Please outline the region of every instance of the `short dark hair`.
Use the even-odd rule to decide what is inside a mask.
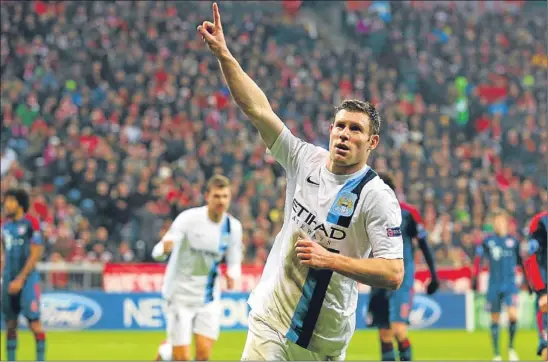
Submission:
[[[491,214],[493,218],[497,217],[502,216],[508,217],[509,215],[507,211],[505,209],[501,208],[497,208],[493,210],[492,209]]]
[[[344,100],[340,105],[335,108],[335,114],[342,110],[345,110],[351,112],[359,112],[367,114],[370,120],[370,129],[369,131],[371,135],[380,135],[380,130],[381,120],[378,112],[373,104],[369,102],[357,100]]]
[[[396,188],[395,185],[392,175],[388,173],[380,172],[379,171],[378,175],[384,182],[387,186],[389,186],[394,192]]]
[[[217,175],[212,176],[207,182],[206,186],[206,190],[209,191],[213,188],[220,188],[231,187],[231,185],[230,181],[226,176],[217,174]]]
[[[5,198],[10,197],[14,197],[22,208],[25,213],[27,212],[30,206],[30,200],[29,195],[25,190],[21,189],[8,189],[4,195]]]

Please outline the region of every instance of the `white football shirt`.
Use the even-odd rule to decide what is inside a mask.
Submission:
[[[215,223],[208,217],[207,206],[203,206],[186,210],[178,215],[160,242],[173,241],[173,247],[166,270],[162,290],[162,294],[165,299],[172,301],[178,301],[190,305],[200,306],[220,298],[220,281],[218,277],[220,261],[226,256],[228,276],[237,279],[241,274],[242,248],[242,225],[238,220],[226,212],[219,223]]]
[[[393,191],[367,166],[352,175],[336,175],[327,170],[328,151],[300,140],[285,127],[270,149],[271,153],[286,171],[287,183],[284,224],[274,243],[259,283],[249,298],[249,303],[254,314],[293,342],[314,352],[329,356],[338,356],[345,351],[355,328],[356,310],[358,293],[357,282],[340,274],[327,270],[316,270],[300,264],[294,247],[299,231],[303,230],[314,240],[330,250],[352,258],[367,258],[371,252],[376,258],[394,259],[403,258],[403,244],[400,227],[402,221],[399,203]]]

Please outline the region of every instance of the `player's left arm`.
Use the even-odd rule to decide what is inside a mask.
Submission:
[[[32,236],[30,240],[30,254],[24,266],[20,272],[15,279],[24,283],[29,275],[35,268],[37,264],[41,259],[44,251],[44,247],[43,240],[40,234],[39,230],[34,229]]]
[[[296,245],[297,256],[303,265],[307,265],[314,268],[323,269],[330,269],[360,283],[380,288],[395,290],[399,288],[403,280],[404,275],[403,252],[403,243],[400,226],[402,222],[400,205],[392,191],[382,190],[373,194],[369,203],[369,210],[365,210],[367,214],[365,227],[372,247],[373,258],[357,259],[330,252],[316,242],[300,239]]]
[[[427,289],[428,294],[433,294],[439,287],[439,280],[437,274],[435,262],[432,251],[428,243],[427,238],[428,236],[422,222],[422,219],[419,213],[416,209],[411,209],[411,221],[408,226],[409,230],[409,234],[415,238],[428,266],[431,276],[431,281]]]
[[[541,272],[542,269],[538,262],[537,255],[541,250],[540,242],[543,241],[546,243],[546,236],[547,232],[543,223],[539,222],[536,217],[531,223],[529,230],[528,251],[524,264],[524,272],[529,284],[537,294],[541,295],[547,293],[546,275]]]
[[[242,251],[242,236],[243,232],[241,223],[234,223],[232,235],[231,242],[227,250],[226,256],[227,270],[227,289],[234,289],[234,282],[241,277]]]

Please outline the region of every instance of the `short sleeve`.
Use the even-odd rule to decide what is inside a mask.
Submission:
[[[29,231],[28,232],[30,235],[30,243],[36,245],[43,245],[44,241],[40,230],[40,225],[39,221],[35,218],[30,218],[32,217],[27,216],[28,223],[30,227]]]
[[[484,247],[483,243],[478,245],[477,246],[475,252],[476,256],[481,257],[485,256],[484,255]]]
[[[171,241],[174,243],[178,243],[182,242],[185,236],[186,231],[186,227],[188,219],[189,212],[184,212],[179,214],[175,220],[174,220],[169,229],[163,237],[161,241]]]
[[[33,230],[32,233],[31,240],[30,238],[30,243],[34,245],[43,245],[44,243],[41,233],[37,230]]]
[[[402,219],[400,206],[398,201],[393,192],[386,189],[383,189],[374,191],[369,203],[370,207],[366,213],[367,217],[366,222],[366,229],[372,249],[373,257],[377,258],[394,259],[399,259],[403,258],[403,242],[401,228]]]
[[[409,217],[409,221],[407,224],[407,231],[410,236],[414,238],[420,239],[424,239],[427,237],[427,233],[422,223],[422,217],[417,209],[409,205],[406,206],[408,208],[409,214],[408,219]]]
[[[491,241],[491,236],[486,236],[477,247],[476,250],[476,254],[481,257],[484,257],[489,255],[489,250],[488,246],[490,239]]]
[[[315,153],[317,152],[317,147],[300,139],[292,134],[290,130],[285,126],[282,131],[274,143],[269,150],[270,153],[285,170],[288,178],[293,178],[296,176],[301,165]]]

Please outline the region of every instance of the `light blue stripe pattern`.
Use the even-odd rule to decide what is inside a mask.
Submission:
[[[208,280],[206,285],[205,302],[208,303],[213,301],[214,297],[213,293],[216,279],[218,275],[218,268],[222,258],[214,262],[212,266],[208,275]],[[228,247],[228,244],[224,242],[230,234],[230,221],[227,215],[221,229],[219,245],[219,253],[223,256]]]
[[[334,200],[333,204],[332,204],[327,217],[327,222],[334,224],[337,224],[340,215],[336,211],[337,202],[341,196],[341,195],[345,193],[350,192],[358,185],[363,177],[369,170],[369,168],[367,168],[358,175],[346,181]]]
[[[295,311],[291,324],[290,329],[285,337],[291,341],[296,344],[299,337],[296,331],[302,331],[304,323],[304,320],[308,312],[314,290],[318,281],[318,279],[309,274],[303,286],[303,294],[300,299]]]

